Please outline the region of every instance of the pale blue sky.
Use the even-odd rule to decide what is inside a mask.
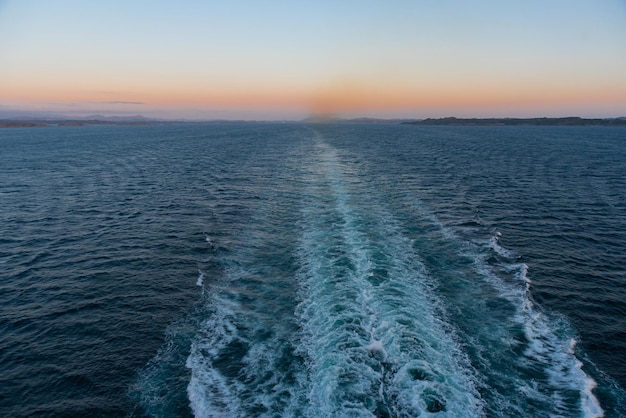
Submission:
[[[624,0],[568,1],[556,0],[507,2],[497,1],[241,1],[221,2],[199,1],[152,1],[0,0],[0,106],[70,112],[144,113],[163,116],[226,117],[251,116],[296,118],[314,111],[329,111],[349,115],[413,116],[512,114],[568,114],[617,116],[626,114],[626,4]],[[139,102],[143,105],[103,104],[116,101]]]

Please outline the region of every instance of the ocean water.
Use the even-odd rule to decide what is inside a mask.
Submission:
[[[62,127],[0,130],[0,416],[241,417],[601,417],[626,416],[626,129],[601,127],[421,127],[400,125],[232,124]]]

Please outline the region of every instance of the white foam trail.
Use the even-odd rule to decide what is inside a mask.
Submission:
[[[203,286],[203,282],[205,277],[204,273],[202,271],[198,270],[199,275],[198,275],[196,283],[196,285],[201,287]]]
[[[190,405],[196,417],[231,416],[238,416],[241,406],[240,400],[237,394],[241,389],[241,385],[225,376],[212,364],[219,356],[220,352],[237,338],[237,329],[232,319],[236,316],[236,306],[232,307],[232,301],[220,299],[216,294],[210,293],[210,301],[215,310],[202,325],[203,334],[201,338],[196,338],[191,347],[190,354],[185,365],[192,370],[190,382],[187,389]]]
[[[520,311],[518,311],[518,321],[523,324],[525,333],[529,344],[524,354],[545,366],[550,382],[555,389],[567,389],[579,391],[582,411],[585,417],[602,417],[604,413],[597,398],[593,395],[592,390],[596,385],[595,381],[582,371],[582,363],[575,355],[574,348],[576,343],[574,339],[567,340],[555,335],[555,328],[562,327],[537,310],[531,300],[526,293]],[[553,394],[554,400],[558,407],[561,401],[560,396]]]
[[[546,405],[551,405],[557,416],[569,416],[572,412],[571,405],[566,405],[565,400],[569,392],[579,392],[579,410],[582,415],[589,418],[603,417],[604,413],[593,391],[596,385],[595,381],[582,370],[582,362],[577,358],[573,349],[574,343],[570,343],[572,331],[566,320],[560,317],[548,316],[535,306],[532,300],[530,291],[531,281],[528,275],[528,266],[523,263],[511,263],[504,266],[504,270],[516,273],[511,281],[498,275],[487,261],[489,255],[484,252],[485,248],[508,260],[515,259],[515,253],[503,247],[499,241],[502,233],[496,232],[489,241],[480,243],[480,247],[462,239],[452,230],[441,222],[418,200],[413,199],[412,206],[419,211],[424,219],[430,219],[434,225],[440,228],[442,237],[456,243],[460,256],[475,260],[476,271],[497,291],[500,296],[511,303],[514,309],[513,321],[521,326],[526,341],[523,359],[512,357],[511,361],[518,363],[518,367],[527,368],[531,370],[542,369],[548,376],[548,383],[530,380],[525,376],[498,376],[517,380],[518,392],[530,400],[537,400]],[[490,332],[494,334],[486,337],[494,342],[501,341],[512,350],[521,343],[512,332],[503,326]],[[504,410],[523,412],[526,405],[511,403],[512,398],[501,398],[496,400]],[[488,365],[488,360],[480,360]]]
[[[498,292],[515,306],[515,315],[514,320],[522,326],[527,343],[524,355],[533,363],[542,365],[548,376],[547,386],[531,386],[526,382],[525,394],[546,403],[553,403],[556,410],[560,413],[566,414],[568,410],[565,400],[565,392],[572,390],[580,392],[580,401],[581,411],[585,417],[593,418],[602,417],[604,413],[597,398],[593,395],[592,390],[595,386],[595,381],[582,371],[582,362],[576,357],[574,352],[575,340],[558,334],[570,328],[565,319],[560,317],[549,317],[535,306],[532,300],[530,290],[531,281],[528,276],[528,267],[525,263],[517,264],[511,264],[510,268],[518,269],[517,280],[525,284],[522,288],[517,284],[507,282],[492,271],[483,258],[479,256],[479,270]],[[496,252],[500,250],[508,251],[498,246],[490,246]]]
[[[355,213],[350,202],[351,196],[344,188],[343,173],[349,170],[341,166],[334,150],[325,144],[318,144],[320,166],[310,180],[314,201],[304,210],[305,222],[300,254],[302,268],[297,277],[301,285],[301,302],[296,313],[304,330],[300,349],[308,359],[310,375],[307,416],[372,416],[377,415],[414,416],[438,412],[460,416],[482,416],[482,402],[474,383],[472,370],[468,360],[455,339],[454,332],[443,319],[444,312],[429,286],[429,279],[411,246],[411,241],[402,236],[392,220],[384,217],[373,223]],[[370,241],[365,231],[376,236],[378,242]],[[330,206],[316,205],[316,201],[328,202]],[[328,190],[318,188],[320,184],[328,184]]]
[[[189,403],[196,417],[299,416],[303,396],[300,382],[306,379],[306,372],[292,352],[291,340],[293,333],[286,324],[276,322],[275,313],[267,310],[263,303],[254,298],[254,294],[248,294],[246,279],[251,274],[242,268],[232,268],[226,274],[226,279],[210,288],[206,297],[207,312],[192,343],[186,365],[191,371],[191,378],[187,388]]]
[[[604,417],[604,412],[600,405],[599,401],[593,394],[593,389],[597,386],[596,381],[586,375],[585,380],[586,384],[582,394],[582,409],[585,417],[590,418],[597,418]],[[582,367],[582,363],[579,361],[579,368]]]

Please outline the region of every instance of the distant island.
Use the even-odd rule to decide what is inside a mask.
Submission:
[[[626,117],[604,119],[600,118],[586,119],[587,118],[573,117],[549,118],[545,117],[541,118],[467,118],[445,117],[447,118],[432,119],[430,118],[422,120],[401,122],[402,124],[417,125],[434,125],[457,126],[517,126],[521,125],[540,126],[626,126]]]

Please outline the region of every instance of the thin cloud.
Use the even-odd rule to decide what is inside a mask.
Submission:
[[[146,104],[144,102],[130,101],[91,101],[90,104],[100,104],[119,105],[119,104],[126,105],[142,105]]]

